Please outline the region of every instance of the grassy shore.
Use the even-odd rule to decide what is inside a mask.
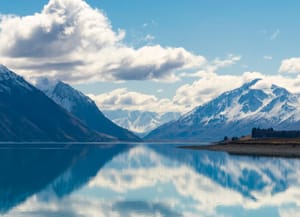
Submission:
[[[198,150],[202,150],[219,151],[228,152],[229,154],[240,155],[249,155],[262,156],[279,157],[296,158],[300,158],[300,139],[246,139],[242,140],[232,141],[220,142],[215,144],[202,146],[193,146],[179,147],[184,148]]]

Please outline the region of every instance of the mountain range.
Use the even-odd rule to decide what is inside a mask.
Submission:
[[[3,141],[88,141],[86,140],[95,141],[107,141],[113,138],[107,135],[102,135],[89,129],[77,119],[55,103],[42,92],[27,82],[21,77],[9,70],[4,66],[0,66],[0,120],[0,140]]]
[[[55,102],[40,90],[29,83],[27,81],[4,66],[0,64],[0,141],[75,141],[79,142],[96,141],[141,141],[138,137],[126,130],[117,126],[105,118],[98,109],[97,107],[91,109],[81,116],[79,111],[72,114],[66,109]],[[92,125],[89,121],[92,115],[95,121],[99,121],[98,125]],[[92,108],[93,102],[86,98],[85,98]],[[88,105],[81,104],[83,107]],[[58,87],[62,87],[61,83]]]
[[[165,123],[178,119],[180,117],[180,113],[178,112],[172,112],[160,113],[147,111],[119,109],[117,110],[103,110],[103,113],[111,120],[118,125],[130,130],[131,131],[138,135],[142,137],[145,136],[151,131],[164,124]]]
[[[297,94],[293,94],[283,88],[276,85],[264,85],[264,80],[256,79],[244,84],[239,88],[226,92],[216,98],[205,104],[197,107],[190,112],[180,117],[178,120],[169,122],[159,127],[148,134],[144,139],[151,140],[174,140],[213,141],[221,140],[226,136],[230,137],[239,136],[250,134],[252,127],[268,128],[271,127],[278,129],[291,130],[300,130],[300,99]]]
[[[133,131],[142,136],[151,131],[144,139],[148,141],[215,141],[223,139],[225,136],[230,137],[248,135],[253,127],[266,128],[272,127],[278,130],[298,130],[300,126],[300,95],[291,93],[283,88],[273,84],[268,84],[260,79],[253,80],[236,89],[229,91],[181,116],[179,113],[169,112],[162,114],[145,111],[130,111],[125,108],[121,110],[105,110],[103,114],[92,99],[67,84],[59,81],[54,83],[50,82],[46,79],[34,86],[4,66],[0,64],[0,141],[76,141],[80,142],[95,141],[131,141],[138,142],[142,140],[129,130]]]

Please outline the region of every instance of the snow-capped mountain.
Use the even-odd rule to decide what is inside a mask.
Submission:
[[[5,66],[1,64],[0,65],[0,81],[1,83],[0,88],[0,92],[11,92],[11,88],[15,87],[19,87],[22,88],[27,91],[33,91],[33,90],[32,86],[25,81],[22,77],[16,74],[11,71]]]
[[[152,130],[158,127],[167,122],[178,119],[180,117],[180,113],[175,112],[171,112],[160,114],[160,113],[145,111],[141,111],[135,110],[137,111],[123,110],[104,110],[103,113],[116,124],[132,131],[141,136],[143,136],[150,132]]]
[[[36,88],[19,76],[1,64],[0,67],[0,141],[21,141],[25,142],[30,141],[106,141],[117,140],[110,136],[98,133],[88,128],[77,119],[55,103],[42,92]]]
[[[219,140],[227,136],[238,136],[250,134],[252,127],[258,127],[265,128],[272,127],[276,129],[300,129],[300,101],[298,95],[290,93],[285,89],[275,85],[267,85],[265,81],[257,79],[245,84],[239,88],[224,93],[210,102],[196,108],[192,111],[182,116],[176,121],[170,122],[152,131],[146,138],[153,140],[197,140],[208,141]]]
[[[46,79],[40,81],[37,85],[40,89],[44,91],[49,97],[76,117],[80,120],[90,128],[98,132],[111,135],[123,141],[142,141],[138,137],[129,131],[125,129],[118,126],[108,119],[104,115],[98,108],[94,102],[90,98],[79,91],[75,89],[69,85],[60,81],[55,83],[53,83]]]

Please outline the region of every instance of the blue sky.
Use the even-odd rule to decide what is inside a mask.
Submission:
[[[164,48],[169,47],[175,48],[180,47],[198,56],[204,57],[209,64],[217,59],[222,60],[230,59],[231,56],[240,56],[239,60],[224,67],[219,67],[213,72],[219,75],[241,76],[245,72],[259,72],[263,75],[275,76],[283,74],[279,72],[283,60],[298,57],[300,48],[300,31],[298,27],[300,2],[296,1],[261,1],[257,0],[247,1],[233,0],[229,1],[215,0],[168,0],[164,1],[134,0],[121,1],[117,0],[87,0],[86,2],[93,8],[98,8],[108,19],[112,26],[112,30],[116,32],[120,29],[125,30],[126,36],[121,40],[127,46],[137,49],[144,46],[159,45]],[[185,85],[192,85],[199,77],[182,76],[175,82],[168,83],[150,79],[143,79],[135,81],[131,79],[121,82],[102,81],[76,82],[75,86],[86,93],[99,94],[112,91],[118,88],[127,88],[127,90],[147,94],[155,95],[158,99],[175,97],[177,89]],[[0,0],[0,14],[15,14],[19,16],[27,16],[41,11],[48,1],[24,0],[14,0],[8,1]],[[287,66],[290,71],[296,72],[292,76],[296,76],[299,68],[297,59],[296,67]],[[179,72],[191,72],[196,69],[184,69]]]
[[[105,12],[111,21],[114,29],[122,28],[126,30],[128,35],[126,41],[134,45],[137,40],[133,35],[152,34],[155,38],[155,42],[165,46],[182,46],[188,50],[205,56],[209,58],[224,57],[229,53],[242,55],[244,64],[247,64],[251,70],[258,70],[273,73],[277,72],[281,59],[297,55],[299,52],[300,44],[298,43],[300,35],[300,30],[298,27],[300,2],[292,0],[263,1],[257,0],[251,1],[229,0],[231,1],[213,0],[190,0],[184,1],[180,0],[152,1],[128,0],[124,1],[114,0],[88,0],[87,2],[93,7],[99,8]],[[10,0],[12,1],[1,0],[0,12],[4,14],[9,13],[21,15],[28,15],[40,11],[48,1],[46,0],[29,0],[25,1],[21,0]],[[268,55],[274,58],[275,63],[262,60],[262,57]],[[272,35],[279,31],[277,36],[272,41]],[[146,28],[142,24],[148,24]],[[234,71],[238,74],[238,69]]]

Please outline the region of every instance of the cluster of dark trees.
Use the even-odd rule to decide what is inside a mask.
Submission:
[[[226,136],[225,136],[223,140],[224,141],[236,141],[240,138],[237,137],[234,137],[230,138]]]
[[[252,138],[300,138],[300,131],[276,131],[272,128],[264,129],[257,128],[253,128],[252,131]]]

